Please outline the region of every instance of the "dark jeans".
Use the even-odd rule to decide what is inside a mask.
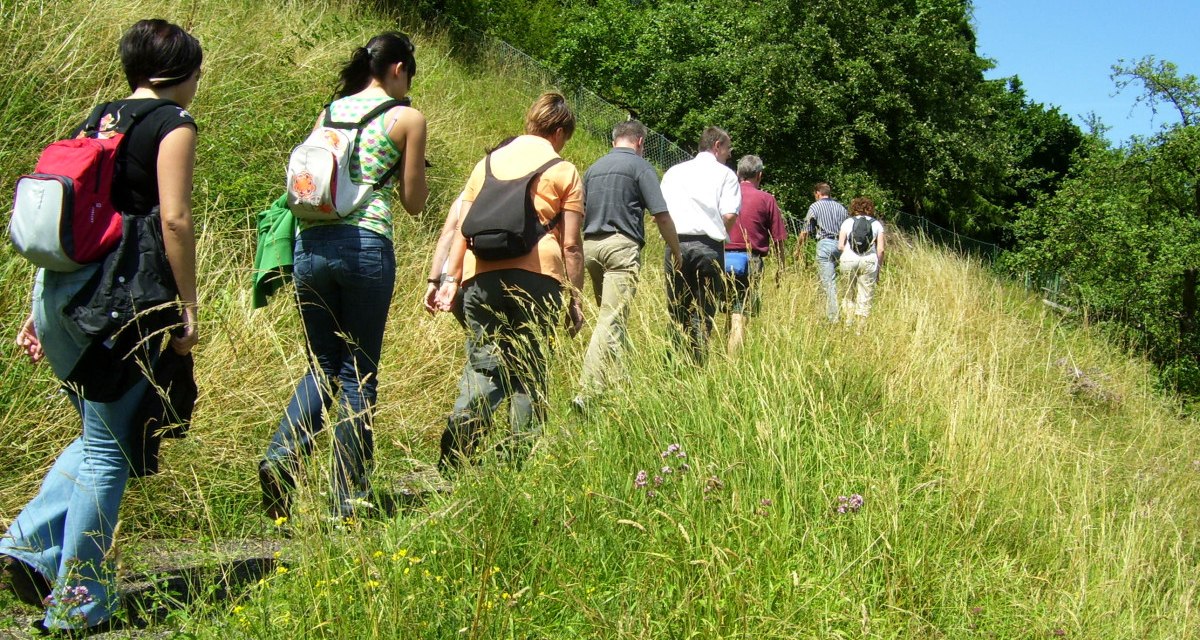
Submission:
[[[439,468],[455,467],[472,454],[480,439],[492,426],[494,412],[505,398],[510,398],[510,426],[512,434],[508,449],[520,457],[536,435],[545,414],[546,363],[548,334],[552,330],[562,304],[561,283],[555,278],[519,269],[507,269],[480,274],[463,285],[463,311],[467,332],[467,363],[459,383],[459,393],[441,440]]]
[[[324,411],[332,407],[335,391],[341,400],[333,435],[332,478],[335,515],[353,515],[353,499],[366,499],[369,493],[368,466],[373,456],[372,418],[376,401],[377,375],[385,325],[395,282],[395,258],[391,241],[372,231],[349,225],[313,227],[301,233],[296,243],[294,273],[299,307],[311,356],[309,371],[299,382],[265,456],[286,487],[290,485],[302,457],[311,453],[314,436],[324,428]]]
[[[725,298],[724,261],[724,242],[703,236],[679,236],[683,264],[681,269],[675,270],[670,263],[670,252],[666,254],[665,264],[668,308],[675,328],[674,336],[676,349],[687,353],[694,364],[701,364],[706,360],[708,336],[712,329],[719,302]]]

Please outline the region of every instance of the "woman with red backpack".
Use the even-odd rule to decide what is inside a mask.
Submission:
[[[43,629],[93,632],[111,627],[119,602],[110,552],[120,504],[130,473],[131,443],[138,428],[133,415],[149,389],[149,381],[139,373],[117,388],[105,388],[101,402],[88,386],[64,385],[83,422],[82,434],[64,449],[45,478],[37,495],[23,508],[0,541],[0,555],[7,585],[21,602],[44,609]],[[112,203],[125,219],[152,219],[156,208],[162,235],[153,250],[166,256],[182,308],[182,320],[169,343],[175,353],[188,354],[197,341],[195,246],[191,201],[197,125],[186,109],[196,94],[201,73],[202,51],[199,41],[180,27],[162,20],[141,20],[124,33],[120,43],[120,57],[131,92],[126,98],[105,104],[94,112],[98,125],[92,136],[124,133],[112,188]],[[46,359],[59,379],[98,379],[112,374],[93,364],[99,346],[67,312],[74,298],[108,272],[110,259],[70,271],[39,270],[34,288],[32,313],[18,332],[17,343],[34,363]],[[138,328],[122,329],[139,340],[151,338]],[[134,355],[117,360],[123,368]]]

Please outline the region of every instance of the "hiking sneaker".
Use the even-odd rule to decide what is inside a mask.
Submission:
[[[262,495],[262,506],[267,516],[273,520],[287,519],[290,512],[288,494],[293,484],[289,475],[283,470],[277,467],[267,460],[262,460],[259,466],[258,473]]]
[[[44,600],[51,594],[51,586],[48,580],[38,571],[19,559],[9,556],[0,555],[0,568],[3,574],[5,587],[12,591],[19,601],[25,604],[39,608],[44,608]]]

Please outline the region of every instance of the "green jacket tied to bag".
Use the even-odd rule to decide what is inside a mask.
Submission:
[[[294,245],[296,233],[296,220],[286,205],[288,195],[284,194],[268,208],[257,215],[257,245],[254,263],[253,308],[257,309],[266,306],[268,297],[273,294],[291,278],[294,261]]]

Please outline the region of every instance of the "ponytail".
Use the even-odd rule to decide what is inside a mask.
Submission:
[[[374,37],[363,47],[357,48],[353,53],[350,60],[341,70],[339,83],[334,96],[340,99],[366,89],[372,79],[382,79],[390,67],[397,63],[402,63],[410,81],[416,72],[415,47],[406,35],[396,32],[385,32]]]
[[[370,51],[365,47],[359,47],[354,52],[350,60],[342,69],[340,73],[340,83],[336,91],[336,97],[341,98],[358,92],[366,88],[371,77],[371,60]]]

